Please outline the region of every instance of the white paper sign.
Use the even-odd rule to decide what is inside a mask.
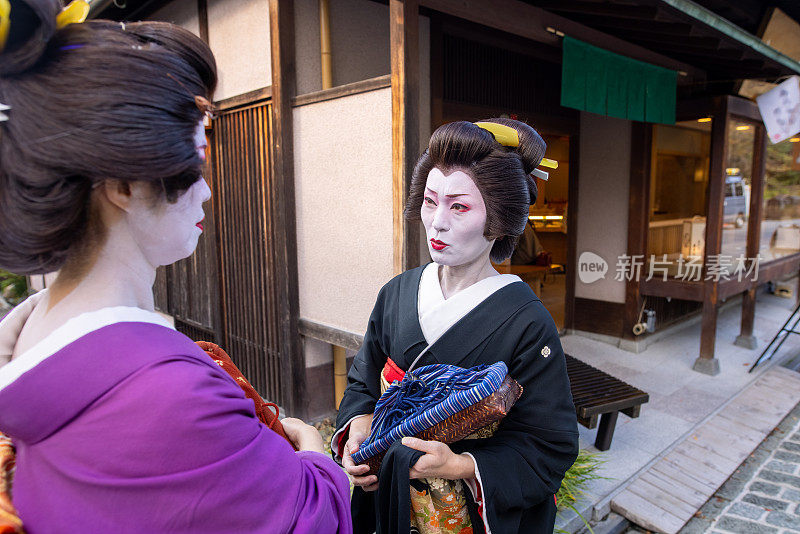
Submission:
[[[767,130],[768,137],[772,143],[777,143],[791,137],[800,132],[800,77],[793,76],[771,90],[761,95],[756,98],[759,110]]]

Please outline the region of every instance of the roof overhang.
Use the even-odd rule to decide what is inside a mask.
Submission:
[[[690,0],[638,0],[635,4],[630,0],[526,0],[526,2],[591,28],[700,69],[706,74],[706,86],[692,88],[691,93],[719,94],[728,92],[736,82],[747,79],[759,79],[773,81],[787,75],[800,74],[800,63],[769,46],[757,37],[722,17]],[[678,83],[697,85],[698,81],[683,77]]]

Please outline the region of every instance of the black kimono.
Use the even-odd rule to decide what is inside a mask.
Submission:
[[[453,452],[469,452],[477,463],[487,523],[494,534],[552,532],[556,506],[553,500],[565,473],[578,454],[578,431],[563,352],[557,330],[550,315],[528,285],[520,281],[506,285],[481,302],[434,342],[415,367],[438,363],[469,367],[503,361],[508,365],[510,375],[525,388],[522,395],[491,438],[464,440],[450,445]],[[380,375],[389,356],[403,371],[407,369],[427,344],[419,323],[417,303],[419,286],[424,266],[396,276],[380,290],[363,343],[348,374],[348,384],[337,416],[337,431],[358,415],[371,414],[380,395]],[[372,509],[374,495],[356,488],[353,496],[354,532],[374,532]],[[485,531],[473,499],[467,496],[474,533]]]

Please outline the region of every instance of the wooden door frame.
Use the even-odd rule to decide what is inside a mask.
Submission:
[[[274,273],[278,281],[279,303],[282,307],[281,314],[281,348],[286,360],[281,368],[281,379],[291,393],[286,395],[286,410],[293,415],[306,418],[308,405],[305,361],[299,329],[299,301],[293,139],[293,117],[292,100],[296,93],[295,38],[293,0],[269,0],[272,81],[271,154],[273,186],[269,193],[273,207],[277,207],[274,214],[277,262],[278,272]]]

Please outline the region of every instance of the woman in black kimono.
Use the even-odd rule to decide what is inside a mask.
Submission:
[[[354,478],[353,501],[355,533],[389,532],[454,533],[552,533],[556,513],[555,492],[578,453],[578,432],[562,348],[554,321],[530,287],[514,275],[498,274],[489,260],[499,263],[510,257],[537,195],[535,181],[530,175],[541,161],[546,145],[536,131],[524,123],[507,119],[492,119],[482,123],[454,122],[438,128],[415,168],[405,215],[408,220],[423,220],[433,263],[397,275],[380,290],[361,349],[351,368],[332,443],[334,455]],[[415,367],[439,363],[467,368],[502,361],[524,389],[520,399],[501,423],[451,445],[408,437],[395,444],[386,455],[378,476],[367,476],[367,465],[354,465],[350,456],[368,436],[375,404],[389,383],[401,377],[426,348]]]

